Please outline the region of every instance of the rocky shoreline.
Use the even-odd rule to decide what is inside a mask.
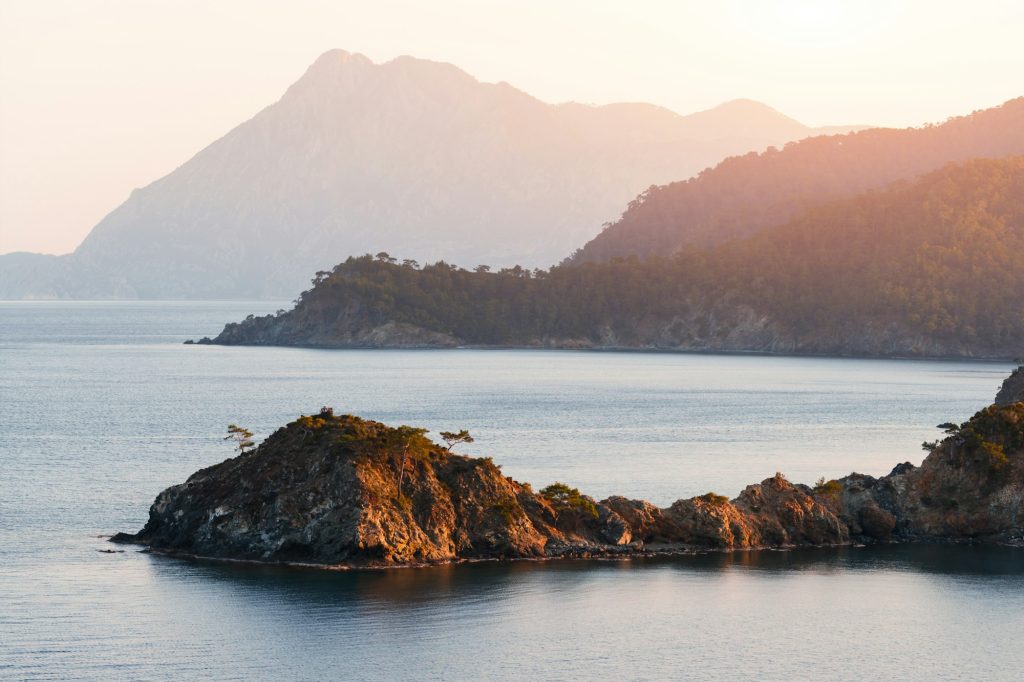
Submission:
[[[539,491],[505,476],[491,459],[460,456],[428,439],[423,429],[390,426],[348,415],[337,416],[329,409],[302,417],[275,432],[256,449],[203,470],[161,493],[151,507],[149,521],[137,534],[118,533],[112,541],[142,544],[159,553],[199,558],[337,568],[375,568],[486,560],[582,559],[653,556],[708,551],[831,546],[902,542],[1024,543],[1024,387],[1018,386],[1019,371],[1005,383],[1000,402],[984,409],[962,424],[944,424],[946,438],[928,445],[930,452],[919,467],[905,462],[881,478],[856,473],[812,486],[789,482],[781,473],[747,487],[733,500],[711,492],[661,508],[645,501],[613,496],[599,501],[561,483]]]
[[[1021,356],[1019,346],[982,348],[940,343],[934,340],[890,329],[859,338],[818,339],[811,344],[776,329],[767,319],[750,320],[725,329],[715,337],[695,338],[679,330],[690,330],[699,325],[698,321],[673,319],[663,325],[648,330],[641,341],[629,341],[618,337],[609,329],[598,329],[589,337],[560,338],[552,337],[536,338],[523,343],[486,344],[470,342],[457,336],[408,323],[391,321],[376,325],[350,320],[325,322],[321,319],[304,319],[296,309],[275,315],[253,316],[236,323],[227,323],[218,336],[185,340],[186,345],[258,346],[326,349],[404,349],[549,350],[584,350],[600,352],[634,352],[763,355],[795,357],[834,357],[880,359],[1015,361]]]

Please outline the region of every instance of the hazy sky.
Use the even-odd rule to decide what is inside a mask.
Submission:
[[[379,62],[404,54],[454,63],[484,81],[506,81],[546,101],[650,101],[686,114],[740,97],[758,99],[810,125],[861,123],[901,126],[937,121],[1024,95],[1024,2],[977,0],[973,2],[842,0],[603,2],[594,1],[378,0],[343,1],[173,0],[0,0],[0,253],[21,250],[61,253],[72,250],[98,221],[136,188],[155,180],[278,97],[321,52],[337,47],[360,52]]]

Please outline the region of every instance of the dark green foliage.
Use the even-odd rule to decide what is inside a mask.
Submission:
[[[815,484],[814,489],[815,494],[834,497],[839,497],[843,491],[843,485],[835,479],[826,481],[822,476]]]
[[[723,506],[729,503],[729,498],[725,496],[711,492],[709,492],[699,497],[705,502],[714,506]]]
[[[443,440],[447,443],[447,450],[451,451],[454,445],[461,443],[473,443],[475,439],[471,436],[467,430],[464,429],[457,432],[450,432],[444,431],[439,434]]]
[[[582,495],[579,490],[560,482],[556,482],[540,490],[540,495],[546,499],[558,510],[575,510],[583,513],[593,518],[597,518],[599,514],[594,502]]]
[[[983,464],[992,472],[1000,472],[1010,463],[1010,455],[1020,456],[1024,448],[1024,403],[1015,403],[1007,406],[992,405],[981,410],[968,421],[958,427],[945,429],[951,434],[942,443],[952,460],[962,466],[970,462],[978,462]],[[943,427],[955,427],[951,423]]]

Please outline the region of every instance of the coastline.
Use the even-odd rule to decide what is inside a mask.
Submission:
[[[649,559],[668,559],[691,556],[803,551],[829,551],[841,549],[862,549],[881,546],[994,546],[1024,551],[1024,538],[1014,541],[991,542],[946,538],[926,538],[907,540],[894,540],[882,543],[846,543],[811,545],[794,545],[718,548],[687,545],[670,548],[637,548],[626,551],[594,550],[579,554],[526,557],[467,557],[428,562],[413,562],[397,564],[358,564],[354,563],[328,564],[298,561],[249,559],[211,556],[156,548],[130,541],[113,540],[114,536],[105,536],[108,542],[134,545],[142,548],[137,552],[184,561],[331,572],[369,572],[374,573],[407,569],[426,569],[468,565],[485,564],[606,562],[610,563]]]
[[[620,353],[633,354],[720,356],[802,358],[939,362],[966,362],[984,364],[1019,364],[1022,359],[1010,356],[946,355],[914,355],[896,354],[876,355],[870,354],[808,353],[765,350],[702,349],[615,346],[525,345],[497,345],[469,344],[453,346],[429,345],[389,346],[358,345],[288,344],[240,343],[219,343],[213,340],[200,340],[186,339],[181,345],[257,348],[295,348],[308,350],[337,351],[504,351],[541,352],[545,351],[595,353]]]

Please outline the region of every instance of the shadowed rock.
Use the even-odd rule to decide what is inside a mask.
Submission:
[[[1007,406],[1017,402],[1024,401],[1024,365],[1016,369],[1010,376],[1005,379],[995,399],[996,404],[1002,406]]]

